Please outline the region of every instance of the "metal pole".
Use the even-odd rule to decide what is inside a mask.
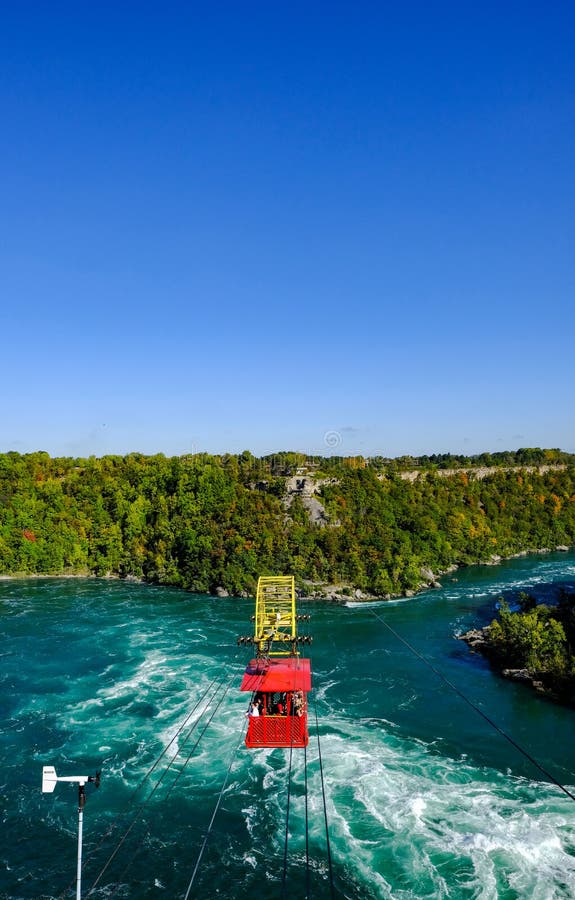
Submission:
[[[85,804],[85,799],[84,784],[80,782],[78,790],[79,794],[78,799],[78,842],[77,865],[76,892],[76,900],[81,900],[81,880],[82,858],[83,819],[83,808]]]
[[[93,776],[84,775],[78,776],[57,776],[56,771],[54,766],[43,766],[42,789],[43,793],[52,793],[54,790],[58,781],[78,783],[78,838],[76,890],[76,900],[81,900],[81,879],[82,857],[83,817],[83,810],[86,802],[85,783],[94,783],[96,788],[99,788],[100,782],[101,771],[99,771]]]

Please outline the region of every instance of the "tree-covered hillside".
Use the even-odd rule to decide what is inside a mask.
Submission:
[[[441,470],[455,465],[439,465],[432,457],[411,461],[415,472],[393,461],[304,457],[290,452],[259,460],[247,452],[240,455],[167,457],[136,454],[85,459],[53,458],[44,453],[0,455],[0,573],[80,573],[130,575],[195,591],[212,591],[219,585],[231,593],[252,592],[259,574],[293,572],[301,586],[306,582],[344,585],[382,596],[415,589],[449,566],[485,561],[525,550],[575,544],[575,466],[572,457],[557,451],[531,450],[508,454],[498,467],[473,473],[481,458],[465,458],[465,469],[450,475]],[[307,484],[307,494],[288,486],[299,479]],[[312,494],[320,515],[310,516],[309,498]]]

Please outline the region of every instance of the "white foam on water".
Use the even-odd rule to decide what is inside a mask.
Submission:
[[[98,677],[100,678],[104,678],[115,668],[114,664],[110,664],[103,669],[103,670],[98,673]]]
[[[407,709],[411,707],[418,699],[418,695],[415,693],[413,693],[398,705],[398,708],[403,709]]]
[[[347,601],[342,605],[351,609],[357,608],[366,609],[379,608],[401,604],[413,599],[409,597],[399,597],[389,600],[382,599],[367,601]]]
[[[414,797],[411,802],[411,810],[413,814],[416,818],[420,818],[425,810],[427,805],[425,799],[422,797]]]
[[[145,654],[143,660],[137,665],[133,674],[126,678],[118,680],[109,687],[103,687],[98,691],[98,695],[106,700],[129,697],[141,697],[150,687],[152,680],[155,676],[173,677],[173,670],[167,665],[168,659],[160,650],[152,649]]]
[[[575,895],[575,825],[571,802],[551,786],[441,756],[443,745],[403,738],[397,724],[372,716],[359,717],[355,699],[348,704],[353,719],[327,712],[321,719],[321,749],[332,857],[344,895],[356,898],[491,900],[507,896],[540,900],[571,900]],[[150,787],[173,760],[174,768],[149,803],[160,814],[162,797],[174,774],[182,769],[177,810],[184,825],[174,833],[182,846],[212,809],[231,759],[236,755],[214,830],[217,842],[225,833],[237,868],[257,880],[269,879],[268,893],[278,885],[278,868],[268,874],[265,858],[282,860],[285,832],[285,808],[289,769],[289,749],[247,751],[240,743],[247,697],[231,686],[188,766],[182,767],[200,731],[221,696],[202,702],[181,733],[177,731],[219,669],[207,646],[189,658],[180,639],[186,628],[164,628],[162,618],[154,635],[148,618],[141,627],[143,639],[129,644],[130,655],[122,655],[99,673],[92,671],[82,689],[66,680],[58,707],[58,722],[70,730],[54,729],[53,745],[63,770],[75,771],[78,760],[93,760],[95,748],[107,758],[101,761],[109,794],[99,793],[98,802],[114,795],[113,784],[125,794],[140,781],[165,747],[170,747],[152,778]],[[327,880],[321,774],[314,731],[310,722],[311,738],[307,753],[311,866]],[[290,861],[303,869],[305,862],[304,752],[294,749],[290,825]],[[341,670],[328,669],[319,673],[315,698],[326,706],[343,678]],[[62,789],[55,828],[74,838],[75,820]],[[169,863],[159,855],[147,883],[151,890],[155,876],[171,892]],[[44,722],[45,710],[55,706],[53,694],[38,702],[34,715],[24,727],[32,730]],[[506,580],[498,579],[485,596],[510,587],[513,579]],[[353,671],[353,688],[361,698],[365,686]],[[18,715],[33,702],[25,695]],[[96,818],[98,806],[90,801],[90,816]],[[454,599],[461,601],[464,592],[454,592]],[[235,842],[238,822],[242,836]],[[117,640],[128,639],[125,630]]]
[[[194,638],[187,638],[185,643],[204,643],[208,642],[208,637],[205,633],[201,632],[196,628],[187,628],[186,631],[187,634],[192,634]]]
[[[333,688],[338,686],[339,681],[335,680],[328,681],[322,678],[320,686],[316,689],[315,693],[315,697],[316,701],[323,701],[326,697],[327,692]]]
[[[559,796],[553,786],[511,777],[439,756],[424,742],[407,740],[357,719],[353,724],[333,717],[334,730],[322,742],[322,762],[333,858],[337,865],[348,869],[359,884],[371,884],[370,897],[418,898],[454,897],[493,900],[512,887],[518,896],[548,900],[564,900],[575,895],[575,821],[568,798]],[[276,831],[273,837],[274,850],[281,853],[284,838],[288,751],[257,751],[252,764],[263,773],[261,782],[267,807],[275,808]],[[326,855],[319,763],[311,740],[308,750],[308,792],[311,848],[315,855]],[[304,841],[303,760],[294,750],[290,826],[295,850]],[[253,802],[243,806],[247,829],[257,845],[270,812]]]

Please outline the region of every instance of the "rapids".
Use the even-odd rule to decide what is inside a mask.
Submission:
[[[61,783],[52,795],[40,793],[42,765],[53,764],[60,775],[103,772],[100,791],[88,784],[84,821],[83,897],[184,897],[225,779],[226,783],[189,897],[257,898],[330,897],[330,872],[321,778],[323,772],[333,883],[336,896],[352,898],[459,898],[548,900],[575,897],[575,805],[388,632],[371,612],[375,610],[571,791],[575,782],[575,713],[501,678],[453,635],[492,619],[498,595],[526,589],[545,597],[560,584],[575,585],[575,554],[526,557],[493,567],[460,569],[437,589],[403,602],[340,605],[302,601],[311,620],[313,685],[308,753],[293,750],[285,885],[283,873],[290,750],[247,751],[242,742],[247,698],[237,690],[250,649],[236,647],[236,636],[248,632],[253,601],[196,596],[170,589],[98,579],[33,579],[0,581],[1,679],[0,790],[4,836],[0,852],[0,897],[8,899],[74,897],[77,823],[77,787]],[[306,870],[306,757],[309,875]]]

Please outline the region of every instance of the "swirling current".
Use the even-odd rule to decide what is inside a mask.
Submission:
[[[549,596],[560,584],[575,586],[575,554],[554,554],[507,561],[499,566],[459,570],[438,589],[401,602],[338,605],[303,600],[311,619],[313,684],[308,750],[247,750],[243,743],[247,697],[238,690],[249,649],[236,646],[236,636],[247,633],[254,601],[214,598],[127,582],[91,579],[30,579],[0,581],[1,679],[0,792],[4,835],[0,851],[0,897],[12,899],[74,897],[77,829],[77,786],[60,782],[53,793],[41,793],[42,766],[54,765],[59,775],[102,773],[100,790],[88,783],[84,822],[82,896],[132,898],[268,898],[450,898],[550,900],[575,897],[575,804],[390,634],[372,614],[374,609],[564,785],[575,785],[575,713],[498,676],[455,635],[492,619],[498,595],[523,590]]]

